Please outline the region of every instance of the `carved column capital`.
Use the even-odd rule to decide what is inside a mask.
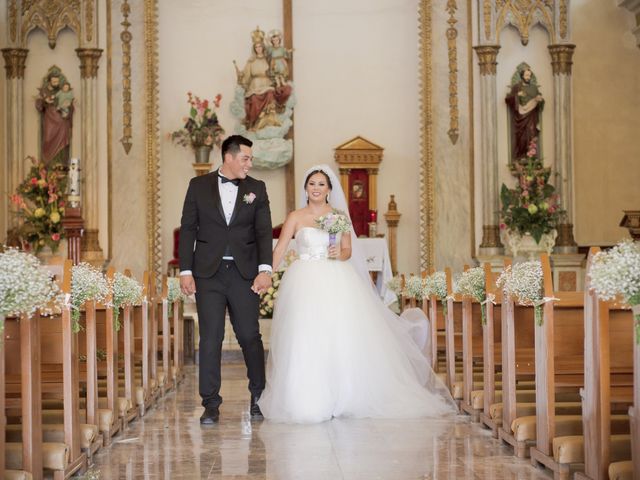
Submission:
[[[3,48],[2,53],[5,61],[6,77],[9,78],[24,78],[25,64],[27,55],[29,51],[28,49],[18,48]]]
[[[569,44],[557,44],[553,45],[549,45],[548,47],[552,60],[552,69],[554,75],[564,74],[567,75],[571,75],[572,71],[572,57],[575,49],[575,45]]]
[[[95,78],[97,75],[99,65],[99,61],[103,51],[102,49],[92,48],[78,48],[76,50],[77,54],[81,61],[80,70],[81,68],[81,78]]]
[[[478,57],[478,61],[481,75],[496,75],[497,67],[497,56],[500,49],[500,45],[482,45],[474,47],[474,49]]]

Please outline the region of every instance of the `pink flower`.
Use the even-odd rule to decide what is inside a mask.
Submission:
[[[504,230],[506,229],[506,225],[505,223],[501,223],[499,226],[500,230]]]
[[[30,180],[31,185],[35,186],[36,185],[38,184],[38,179],[36,177],[32,177]]]
[[[217,94],[213,102],[217,109],[220,105],[220,102],[222,97],[221,94]]]
[[[248,204],[252,204],[256,197],[255,193],[251,192],[252,193],[246,194],[244,195],[243,199],[244,203]]]
[[[60,234],[58,233],[54,233],[51,235],[51,239],[56,242],[60,240]]]

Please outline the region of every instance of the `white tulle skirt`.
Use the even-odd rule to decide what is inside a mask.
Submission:
[[[336,417],[403,417],[438,416],[454,413],[454,404],[447,390],[435,376],[426,358],[409,333],[416,325],[410,325],[385,307],[375,293],[359,276],[348,262],[323,259],[295,261],[282,278],[274,311],[267,368],[267,386],[258,403],[266,418],[276,421],[299,423],[319,422]]]

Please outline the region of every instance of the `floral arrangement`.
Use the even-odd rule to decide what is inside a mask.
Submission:
[[[40,263],[36,257],[28,253],[12,248],[8,248],[0,254],[0,332],[4,329],[3,317],[10,315],[18,315],[23,314],[32,315],[38,308],[45,313],[50,312],[53,307],[62,303],[62,298],[58,287],[54,282],[50,273]]]
[[[261,318],[271,318],[273,314],[274,302],[278,295],[278,290],[283,276],[286,270],[298,257],[294,250],[290,250],[286,254],[283,260],[282,268],[276,271],[272,275],[272,285],[262,296],[260,300],[259,311]]]
[[[416,299],[421,301],[423,297],[424,293],[424,282],[420,276],[411,275],[406,281],[404,289],[402,293],[407,297]]]
[[[217,94],[212,102],[206,99],[202,100],[197,96],[192,95],[192,92],[187,92],[190,108],[188,117],[183,118],[184,123],[184,127],[170,134],[171,140],[179,145],[196,149],[203,146],[220,146],[225,131],[219,123],[217,115],[214,109],[220,107],[221,95]]]
[[[551,172],[551,168],[545,168],[537,155],[537,144],[532,140],[527,154],[526,163],[518,163],[515,167],[518,180],[515,189],[510,189],[503,183],[500,195],[502,205],[501,212],[502,222],[501,227],[519,235],[530,234],[539,244],[543,234],[548,234],[555,230],[560,220],[565,213],[560,207],[559,198],[553,186],[548,183]]]
[[[334,208],[331,212],[325,215],[318,217],[315,221],[318,227],[319,228],[329,233],[330,239],[330,245],[335,245],[337,236],[336,234],[348,232],[350,231],[351,223],[348,216],[342,211]]]
[[[66,188],[66,174],[63,167],[58,164],[49,167],[41,163],[37,163],[33,157],[29,157],[33,164],[26,178],[18,187],[15,194],[11,195],[11,201],[16,209],[15,213],[23,219],[16,233],[30,245],[38,253],[47,245],[55,252],[64,236],[64,231],[61,220],[64,213],[65,202],[62,197]]]
[[[402,280],[400,275],[396,275],[386,282],[385,286],[396,295],[398,304],[400,304],[400,297],[402,293]]]
[[[171,277],[167,279],[168,287],[167,300],[170,304],[176,302],[174,301],[182,300],[182,301],[186,300],[186,296],[182,292],[180,285],[180,279],[175,277]]]
[[[72,267],[72,284],[71,303],[74,332],[79,332],[81,328],[79,321],[80,317],[80,309],[86,302],[91,300],[104,303],[109,294],[110,290],[109,284],[105,276],[101,271],[89,264],[85,263],[81,263]]]
[[[621,295],[624,302],[631,306],[634,313],[635,335],[636,343],[640,344],[640,243],[626,240],[607,251],[600,252],[594,256],[592,265],[589,274],[591,281],[591,285],[603,300],[612,300]]]
[[[551,300],[543,297],[543,275],[541,261],[529,261],[508,266],[501,274],[496,281],[496,285],[503,290],[505,294],[514,299],[522,305],[534,306],[534,312],[537,325],[542,325],[543,315],[542,307],[546,301]]]
[[[116,271],[112,282],[113,296],[113,309],[114,321],[116,325],[116,331],[120,330],[119,314],[120,308],[126,305],[137,305],[141,303],[142,299],[142,284],[136,280]]]
[[[444,315],[447,316],[447,299],[448,295],[446,279],[446,275],[444,271],[439,271],[426,278],[424,285],[423,297],[436,296],[442,303]]]
[[[486,325],[486,299],[485,276],[484,268],[476,267],[463,272],[456,283],[454,291],[462,295],[470,296],[481,304],[481,313],[482,325]]]

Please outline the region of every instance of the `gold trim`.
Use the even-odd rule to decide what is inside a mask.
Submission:
[[[513,25],[518,31],[520,35],[522,44],[527,46],[529,39],[529,32],[534,22],[540,18],[543,25],[550,34],[550,38],[555,39],[555,33],[554,26],[551,14],[551,9],[555,0],[498,0],[496,3],[497,16],[496,27],[496,43],[498,43],[499,35],[506,23]],[[537,11],[541,12],[541,17],[536,16]]]
[[[467,0],[467,10],[468,60],[468,83],[469,119],[468,123],[469,127],[469,155],[470,189],[470,227],[471,257],[475,258],[476,254],[475,235],[475,165],[474,159],[475,155],[474,130],[474,82],[473,49],[472,43],[473,33],[473,17],[472,0]]]
[[[503,246],[500,239],[500,231],[498,225],[483,225],[483,239],[480,248],[502,248]]]
[[[572,71],[572,57],[575,49],[575,45],[569,44],[559,44],[555,45],[549,45],[548,47],[552,60],[552,70],[554,75],[564,74],[567,75],[571,75]]]
[[[86,34],[86,38],[87,42],[91,42],[93,38],[93,0],[85,0],[85,14]]]
[[[108,251],[107,253],[109,261],[113,258],[113,166],[113,149],[112,145],[113,137],[113,116],[112,97],[113,85],[112,52],[112,0],[106,0],[106,63],[107,77],[106,81],[107,111],[107,185],[108,189],[107,193],[108,197]]]
[[[145,120],[145,151],[147,182],[147,268],[159,281],[162,273],[161,229],[160,222],[160,166],[158,146],[159,139],[158,80],[158,9],[157,0],[145,0],[144,9],[145,76],[145,95],[146,99]]]
[[[432,108],[432,4],[431,0],[421,0],[419,7],[420,76],[421,81],[420,92],[421,109],[420,128],[420,142],[421,146],[420,169],[420,267],[422,271],[426,271],[435,265],[434,248],[434,235],[435,213],[434,190],[433,139]]]
[[[492,4],[491,0],[484,0],[483,9],[484,30],[485,34],[485,38],[488,42],[491,38],[491,18]]]
[[[29,50],[20,48],[5,48],[1,50],[5,63],[6,77],[7,79],[18,78],[24,78],[26,60]]]
[[[560,16],[559,23],[560,37],[565,40],[568,30],[568,13],[567,0],[560,0],[559,11]]]
[[[131,71],[131,47],[132,35],[128,28],[132,25],[128,19],[131,9],[130,5],[128,4],[127,0],[123,0],[121,7],[121,12],[123,16],[123,20],[121,24],[124,28],[120,35],[122,46],[122,79],[123,91],[122,95],[123,109],[123,135],[120,140],[128,156],[132,146],[132,112]]]
[[[16,0],[10,0],[8,7],[9,19],[9,26],[10,38],[11,42],[15,42],[17,33],[17,26],[18,12]]]
[[[479,46],[473,47],[477,54],[481,75],[496,75],[497,69],[497,55],[500,49],[500,45],[481,45]]]
[[[55,48],[58,34],[66,27],[71,28],[79,37],[81,30],[80,14],[81,9],[80,0],[33,0],[22,4],[22,41],[25,45],[29,32],[35,28],[41,28],[47,35],[50,48]]]
[[[447,133],[453,145],[455,145],[459,136],[459,120],[458,97],[458,80],[457,57],[457,42],[458,32],[454,25],[458,22],[455,16],[457,8],[456,0],[447,0],[447,4],[446,9],[449,14],[449,18],[447,22],[449,26],[446,31],[446,35],[448,44],[449,91],[450,127]]]
[[[81,71],[81,78],[96,78],[99,66],[99,61],[104,50],[96,48],[78,48],[76,50],[77,54],[81,61],[80,69]]]

